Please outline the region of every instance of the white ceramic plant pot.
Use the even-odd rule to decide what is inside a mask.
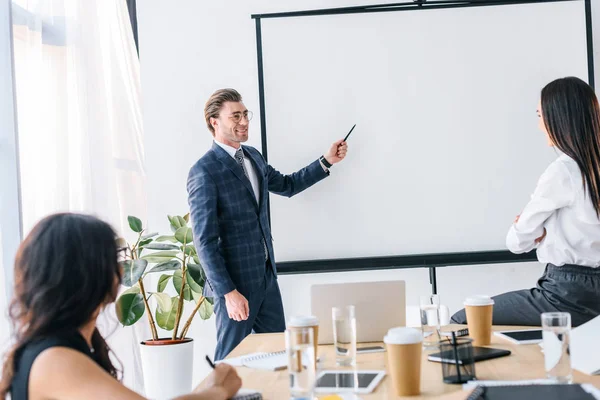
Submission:
[[[193,339],[186,339],[186,341],[159,340],[151,345],[142,343],[140,345],[141,360],[143,369],[145,392],[147,398],[155,400],[164,400],[173,398],[191,392],[192,388],[193,364]]]

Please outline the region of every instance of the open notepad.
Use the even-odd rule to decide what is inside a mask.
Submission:
[[[245,366],[251,368],[261,369],[275,371],[285,369],[287,368],[287,356],[285,351],[281,351],[277,352],[257,352],[238,357],[226,359],[221,361],[234,366]]]
[[[281,351],[279,352],[263,353],[248,355],[242,359],[242,365],[252,368],[268,370],[275,371],[285,369],[287,368],[287,355],[285,351]]]

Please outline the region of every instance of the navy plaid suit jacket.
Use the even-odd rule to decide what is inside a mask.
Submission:
[[[246,296],[250,293],[260,289],[265,279],[265,254],[262,242],[264,238],[274,272],[276,268],[267,208],[268,192],[290,197],[308,188],[328,175],[317,160],[306,167],[290,175],[283,175],[265,162],[261,154],[254,147],[242,146],[245,155],[253,163],[260,186],[260,203],[258,205],[250,183],[239,164],[223,149],[214,143],[212,147],[190,170],[187,183],[188,199],[194,237],[194,243],[209,284],[205,286],[205,295],[221,297],[235,289]]]

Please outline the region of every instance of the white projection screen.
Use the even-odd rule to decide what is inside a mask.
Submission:
[[[311,260],[324,263],[333,260],[506,250],[504,237],[513,220],[527,202],[541,173],[558,155],[538,129],[536,109],[542,87],[556,78],[573,75],[589,82],[591,55],[585,0],[562,1],[422,9],[415,7],[393,11],[291,16],[254,16],[259,25],[259,71],[263,80],[263,151],[267,151],[269,163],[281,172],[291,173],[319,157],[333,141],[344,137],[353,124],[358,124],[348,141],[348,159],[332,168],[330,177],[291,199],[270,195],[272,229],[278,264]]]

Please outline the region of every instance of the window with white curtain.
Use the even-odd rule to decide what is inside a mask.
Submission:
[[[8,306],[12,285],[12,263],[16,249],[21,238],[19,208],[17,157],[16,126],[12,72],[13,68],[11,46],[12,41],[10,33],[12,29],[10,21],[10,2],[0,2],[0,172],[0,312],[0,356],[10,346],[10,325],[8,317]],[[2,366],[0,366],[0,374],[2,371]]]
[[[83,2],[76,0],[15,0],[13,7],[14,48],[20,151],[21,183],[24,231],[28,232],[35,222],[49,213],[59,211],[74,211],[91,212],[110,222],[118,229],[125,227],[127,212],[143,217],[145,213],[141,111],[140,106],[139,65],[125,2],[121,0],[90,0]]]
[[[18,123],[20,180],[23,228],[25,236],[37,221],[51,213],[69,211],[94,214],[112,224],[119,234],[126,236],[127,215],[135,215],[145,220],[146,214],[144,164],[140,94],[139,63],[125,0],[12,0],[14,58]],[[105,312],[99,327],[124,366],[124,383],[135,390],[142,391],[141,374],[135,328],[120,328],[111,307]]]

